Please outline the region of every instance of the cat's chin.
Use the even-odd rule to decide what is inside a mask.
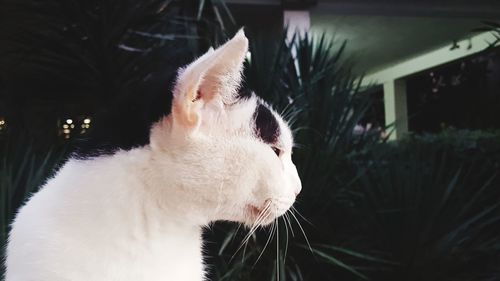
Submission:
[[[263,204],[256,205],[254,204],[249,204],[245,205],[244,214],[244,218],[242,222],[246,225],[250,227],[257,226],[264,226],[268,225],[272,223],[279,217],[285,214],[291,207],[295,201],[295,197],[291,198],[272,198],[265,200]]]
[[[258,207],[254,205],[248,204],[245,208],[245,219],[243,223],[246,225],[250,227],[259,225],[260,226],[265,226],[270,224],[276,219],[277,215],[273,211],[268,208],[262,207]]]

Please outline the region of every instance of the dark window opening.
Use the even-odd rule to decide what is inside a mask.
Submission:
[[[409,130],[418,133],[437,133],[447,128],[487,130],[492,129],[500,129],[500,52],[497,48],[442,66],[418,74],[407,79]]]

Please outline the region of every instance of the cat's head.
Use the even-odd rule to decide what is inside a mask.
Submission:
[[[293,136],[290,129],[285,121],[267,104],[252,93],[244,97],[240,97],[240,86],[244,60],[248,50],[248,40],[241,30],[233,38],[217,49],[212,49],[184,68],[180,70],[174,90],[171,114],[154,125],[151,134],[151,146],[158,164],[164,171],[165,177],[182,188],[182,194],[175,194],[181,201],[190,201],[186,205],[195,204],[209,216],[211,220],[226,220],[242,222],[248,225],[259,224],[267,224],[286,212],[292,205],[301,189],[301,183],[295,166],[292,161]]]

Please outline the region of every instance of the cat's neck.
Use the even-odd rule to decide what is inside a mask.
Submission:
[[[143,186],[130,186],[133,190],[131,191],[140,193],[149,206],[147,206],[152,215],[163,220],[169,224],[184,225],[187,227],[192,227],[204,226],[217,218],[218,207],[220,204],[217,194],[218,187],[211,186],[220,182],[216,179],[209,181],[196,181],[192,179],[194,171],[190,171],[181,163],[177,163],[175,159],[175,154],[164,153],[159,160],[157,156],[157,152],[153,152],[150,146],[145,146],[127,151],[122,151],[113,156],[113,162],[117,165],[121,165],[126,173],[132,174]],[[203,196],[208,190],[213,196]]]

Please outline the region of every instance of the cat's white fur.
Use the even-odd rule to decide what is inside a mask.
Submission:
[[[172,113],[151,127],[150,145],[127,151],[120,151],[112,155],[83,160],[71,159],[20,210],[12,226],[7,249],[6,268],[6,281],[199,281],[204,279],[201,233],[202,227],[217,219],[241,222],[250,225],[255,222],[257,213],[267,204],[271,205],[270,213],[260,224],[266,224],[284,213],[293,203],[302,186],[291,158],[292,136],[285,122],[273,112],[279,122],[281,134],[276,144],[283,153],[278,157],[270,146],[254,136],[254,129],[250,125],[258,99],[253,97],[232,103],[240,82],[243,62],[249,44],[244,34],[240,31],[235,37],[216,50],[211,50],[181,71],[174,92]]]

